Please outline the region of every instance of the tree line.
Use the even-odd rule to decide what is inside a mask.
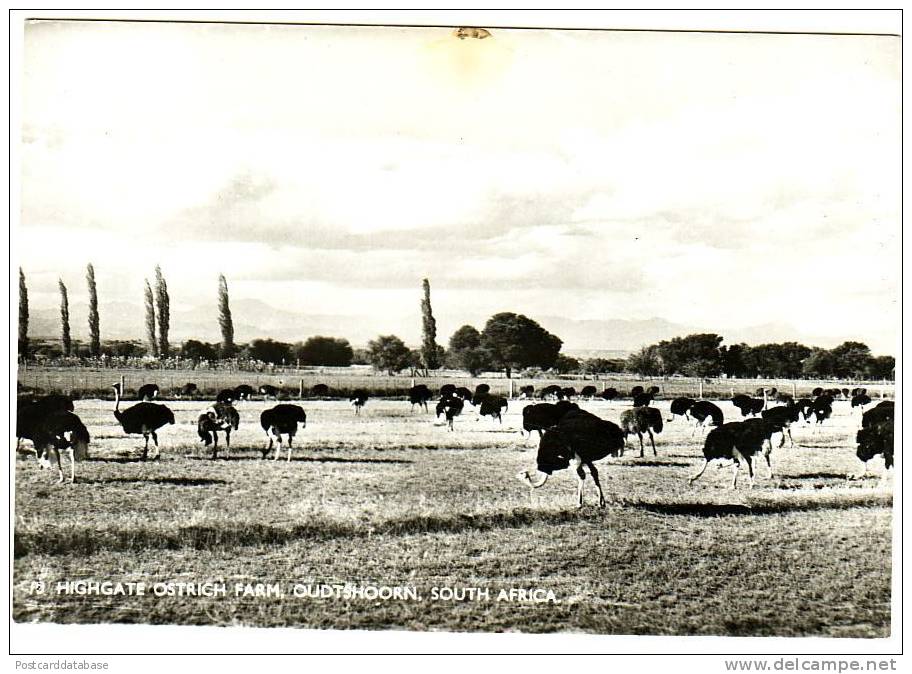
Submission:
[[[894,379],[895,359],[890,356],[873,356],[868,346],[851,340],[831,349],[812,348],[792,341],[751,346],[745,344],[723,345],[723,337],[714,333],[691,334],[643,347],[625,359],[592,358],[580,360],[561,353],[562,340],[525,315],[508,312],[498,313],[489,318],[481,330],[465,324],[452,333],[446,348],[438,344],[428,279],[423,279],[421,304],[422,338],[420,347],[412,350],[397,335],[381,335],[369,342],[366,349],[354,349],[347,339],[317,335],[292,344],[266,338],[236,345],[226,277],[220,273],[217,288],[218,323],[222,339],[218,344],[189,339],[173,351],[169,341],[170,321],[170,299],[166,280],[159,265],[154,269],[154,286],[145,278],[144,294],[146,346],[130,341],[106,342],[103,353],[94,267],[89,263],[86,272],[89,301],[89,356],[97,358],[103,355],[125,358],[177,358],[197,362],[235,359],[281,365],[326,366],[370,365],[391,375],[406,370],[425,375],[442,367],[464,370],[474,376],[486,371],[501,370],[509,377],[517,370],[528,376],[544,371],[562,374],[592,375],[627,372],[648,376],[732,377]],[[28,335],[28,292],[25,275],[20,267],[19,290],[19,354],[26,359],[31,352]],[[60,354],[66,357],[78,354],[70,332],[68,290],[59,279],[61,334]]]

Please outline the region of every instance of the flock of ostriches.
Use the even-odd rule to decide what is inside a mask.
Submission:
[[[741,413],[743,420],[725,423],[722,410],[713,402],[682,397],[671,400],[669,423],[677,417],[693,422],[693,433],[706,431],[703,450],[704,462],[699,472],[690,478],[691,483],[699,478],[713,460],[733,466],[731,487],[735,489],[741,465],[746,466],[753,487],[753,461],[765,460],[772,478],[771,456],[773,435],[780,435],[780,449],[788,438],[792,447],[791,426],[800,421],[822,425],[831,415],[835,401],[844,400],[863,410],[861,428],[856,432],[857,456],[864,463],[881,454],[888,470],[893,466],[894,402],[885,400],[865,412],[863,408],[872,402],[865,389],[814,389],[812,398],[795,399],[774,389],[760,389],[755,397],[737,394],[730,400]],[[651,404],[660,389],[635,386],[629,393],[633,406],[620,413],[620,426],[580,408],[571,398],[602,398],[611,402],[622,395],[612,387],[599,393],[593,385],[579,391],[553,385],[536,392],[533,386],[520,387],[520,399],[549,399],[553,401],[528,404],[522,410],[522,433],[539,433],[536,471],[522,471],[517,477],[533,489],[543,486],[552,473],[572,466],[578,477],[577,505],[582,506],[586,467],[596,487],[600,507],[606,504],[594,463],[609,456],[622,457],[628,436],[637,435],[642,458],[646,435],[656,456],[654,435],[663,430],[663,414]],[[70,459],[70,480],[75,482],[75,462],[88,457],[89,432],[74,411],[73,400],[60,394],[36,399],[19,399],[17,414],[17,451],[21,439],[31,440],[40,465],[49,467],[56,463],[60,482],[64,482],[61,451]],[[146,439],[141,458],[148,459],[150,437],[158,451],[157,430],[176,421],[173,413],[166,405],[150,402],[160,394],[157,385],[147,384],[139,388],[136,403],[121,410],[122,387],[114,384],[114,416],[126,434],[140,434]],[[248,385],[221,391],[214,402],[197,417],[199,440],[212,449],[212,458],[218,458],[218,433],[224,434],[226,454],[230,448],[231,431],[239,428],[240,416],[233,403],[251,398],[257,391]],[[454,430],[454,421],[469,403],[480,417],[488,416],[500,423],[509,401],[491,393],[488,384],[479,384],[474,391],[450,384],[440,387],[436,418],[444,417],[448,430]],[[279,459],[285,437],[288,462],[291,458],[292,442],[299,428],[306,427],[306,412],[298,405],[281,403],[261,412],[260,422],[269,443],[261,450],[264,459],[274,450],[274,460]],[[434,394],[425,384],[412,387],[408,394],[409,405],[427,410]],[[358,389],[348,398],[358,415],[369,398],[367,392]],[[264,399],[278,400],[279,389],[265,384],[257,389]],[[330,394],[327,385],[319,384],[310,393],[319,398]],[[196,385],[187,383],[179,393],[190,397],[198,392]]]

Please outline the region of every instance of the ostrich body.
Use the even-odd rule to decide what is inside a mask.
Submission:
[[[580,397],[586,398],[590,400],[596,396],[597,392],[597,388],[591,385],[587,385],[581,389],[580,393]]]
[[[523,422],[520,433],[528,432],[530,438],[533,431],[537,431],[541,439],[547,429],[556,426],[565,415],[572,410],[579,410],[578,404],[567,401],[559,401],[555,403],[543,403],[528,405],[522,409]]]
[[[520,392],[519,399],[531,399],[534,397],[535,389],[534,385],[528,385],[520,387],[519,392]]]
[[[793,404],[792,405],[780,406],[774,407],[763,411],[761,415],[763,420],[767,421],[775,428],[775,432],[782,432],[782,438],[779,447],[784,446],[786,434],[790,442],[790,446],[794,448],[794,442],[792,437],[790,428],[792,424],[798,422],[801,414],[799,407]]]
[[[731,398],[733,405],[740,410],[742,417],[747,417],[748,415],[755,416],[763,411],[765,406],[766,401],[760,398],[753,398],[744,394],[738,394]]]
[[[194,383],[188,381],[180,390],[180,395],[184,397],[192,397],[198,393],[198,386]]]
[[[731,488],[736,488],[739,471],[742,463],[747,466],[751,488],[753,484],[753,470],[752,459],[755,455],[763,453],[763,443],[769,428],[761,418],[740,422],[732,422],[723,424],[713,429],[707,434],[704,444],[704,463],[699,472],[688,479],[691,484],[703,475],[710,462],[717,460],[732,461],[734,466]],[[766,457],[769,465],[769,457],[767,453]]]
[[[864,411],[864,407],[872,402],[871,398],[865,394],[857,394],[851,398],[851,406],[854,410],[854,408],[859,407]]]
[[[168,424],[175,424],[174,413],[164,405],[146,402],[140,402],[124,410],[120,410],[121,391],[119,385],[115,383],[113,387],[115,394],[115,402],[114,415],[126,434],[142,434],[146,440],[142,454],[142,460],[146,460],[148,456],[148,447],[149,437],[152,437],[156,450],[158,447],[157,430]]]
[[[539,391],[539,396],[541,399],[552,398],[558,400],[562,400],[564,397],[563,389],[557,385],[548,385]]]
[[[645,390],[643,386],[638,385],[631,388],[629,396],[630,398],[634,398],[639,395],[644,394]]]
[[[561,391],[563,398],[570,399],[577,396],[577,390],[573,387],[565,387],[561,389]]]
[[[40,424],[46,417],[57,412],[74,412],[74,405],[71,399],[62,395],[53,394],[36,399],[28,400],[20,399],[17,403],[16,434],[17,440],[16,451],[19,450],[20,441],[25,438],[34,442]],[[40,453],[36,450],[36,455],[40,457]]]
[[[249,400],[251,396],[255,393],[254,389],[251,386],[244,384],[237,386],[234,390],[235,400]]]
[[[457,387],[454,392],[454,395],[460,398],[465,402],[471,402],[472,396],[472,391],[465,387]]]
[[[349,399],[350,404],[354,407],[356,415],[360,414],[361,409],[366,403],[369,397],[366,391],[359,389],[352,393]]]
[[[150,383],[141,386],[137,391],[136,400],[150,401],[159,396],[160,392],[158,385]]]
[[[259,387],[258,392],[263,396],[263,400],[265,401],[271,398],[274,400],[277,400],[280,389],[272,385],[264,384]]]
[[[619,394],[617,390],[613,387],[609,387],[604,390],[599,396],[608,401],[611,401],[617,398]]]
[[[651,393],[647,392],[643,392],[633,397],[633,406],[636,408],[645,407],[649,406],[655,396]]]
[[[543,475],[540,481],[534,482],[529,470],[518,473],[517,478],[533,490],[543,486],[554,471],[565,469],[573,465],[578,478],[577,507],[581,508],[583,504],[583,489],[585,478],[584,466],[588,467],[598,492],[599,506],[605,507],[605,499],[594,463],[609,456],[618,456],[623,452],[624,438],[623,433],[617,425],[582,410],[571,410],[553,427],[545,431],[540,441],[537,457],[537,471]]]
[[[813,402],[807,398],[803,398],[796,401],[795,405],[798,409],[801,416],[806,422],[810,423],[810,418],[812,411]]]
[[[508,405],[506,398],[499,396],[485,395],[480,401],[479,418],[483,416],[488,416],[502,424],[502,412],[507,409]]]
[[[856,439],[858,446],[856,456],[864,463],[864,470],[861,474],[853,477],[862,477],[868,474],[868,462],[878,454],[883,454],[885,468],[888,470],[893,467],[895,447],[894,442],[894,421],[895,407],[893,401],[883,401],[862,415],[862,428],[857,432]]]
[[[329,387],[325,384],[317,384],[311,388],[311,395],[314,397],[328,397],[330,393]]]
[[[707,424],[707,420],[709,420],[709,425],[714,426],[721,426],[724,420],[724,416],[720,408],[712,402],[701,400],[694,403],[690,410],[690,414],[697,422],[694,428],[694,433],[698,427],[702,430]]]
[[[218,448],[218,432],[225,433],[226,457],[230,451],[230,437],[232,429],[238,430],[240,418],[237,410],[229,403],[216,403],[198,417],[198,433],[205,446],[213,445],[212,458],[217,458]]]
[[[436,415],[438,419],[442,413],[445,417],[449,431],[454,431],[454,420],[456,416],[460,415],[464,407],[464,401],[459,397],[454,395],[443,399],[436,405]]]
[[[56,463],[59,475],[58,483],[64,482],[64,476],[60,451],[66,450],[70,463],[70,481],[75,483],[75,462],[84,460],[88,457],[89,433],[79,417],[70,411],[57,411],[51,413],[38,423],[33,441],[41,464],[49,467]]]
[[[470,401],[469,401],[474,407],[480,404],[482,400],[488,396],[490,392],[490,386],[486,384],[477,385]]]
[[[427,402],[432,398],[432,393],[427,386],[422,383],[411,388],[408,392],[408,399],[413,412],[416,404],[419,408],[423,407],[426,413],[428,410]]]
[[[644,452],[643,433],[648,434],[655,457],[657,454],[653,433],[661,433],[663,426],[663,420],[661,412],[657,408],[647,407],[638,407],[623,411],[620,419],[625,441],[628,435],[636,433],[639,438],[641,449],[639,457],[644,458]]]
[[[451,397],[455,394],[456,390],[456,386],[453,384],[446,384],[441,386],[439,390],[439,397],[441,401]]]
[[[293,439],[298,429],[298,422],[302,428],[306,428],[306,413],[300,406],[291,404],[280,404],[263,412],[260,417],[261,425],[267,435],[268,445],[262,452],[264,460],[272,448],[274,439],[276,443],[274,460],[278,459],[282,443],[282,435],[288,435],[287,461],[290,461]]]
[[[216,398],[216,402],[222,404],[232,404],[236,399],[236,394],[234,389],[223,389],[217,394]]]
[[[672,400],[670,407],[671,418],[666,421],[670,422],[673,421],[675,416],[682,416],[688,419],[690,419],[689,411],[696,401],[693,399],[685,397],[679,397]]]

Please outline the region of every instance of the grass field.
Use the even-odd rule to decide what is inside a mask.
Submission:
[[[411,413],[405,401],[371,400],[358,417],[344,401],[305,401],[309,426],[299,434],[291,462],[259,459],[265,437],[257,422],[263,402],[239,403],[242,423],[228,460],[209,460],[194,431],[200,402],[173,402],[177,423],[161,430],[161,460],[139,462],[142,438],[126,437],[113,418],[110,401],[78,400],[75,408],[92,432],[91,459],[77,466],[77,484],[59,484],[30,457],[17,458],[13,619],[18,621],[103,622],[472,631],[593,632],[611,634],[662,634],[884,637],[890,630],[892,475],[881,481],[882,461],[874,460],[877,477],[847,480],[862,467],[854,455],[854,434],[861,416],[842,401],[822,431],[803,426],[793,431],[797,447],[774,450],[772,481],[762,467],[754,489],[729,490],[730,470],[711,469],[691,488],[685,479],[699,468],[702,442],[683,421],[671,422],[657,438],[658,457],[638,458],[638,450],[599,463],[609,507],[599,510],[590,481],[583,510],[575,509],[575,476],[563,470],[531,498],[514,473],[534,465],[535,448],[518,435],[522,402],[512,402],[502,427],[467,410],[451,433],[430,414]],[[56,582],[80,579],[152,583],[225,582],[228,594],[214,597],[64,595],[56,593]],[[294,596],[294,586],[323,583],[415,587],[421,599],[315,598]],[[433,588],[488,588],[490,600],[444,601],[431,598]],[[514,588],[550,590],[558,603],[497,600],[499,590]],[[272,598],[235,596],[235,584],[275,583],[284,594]],[[581,406],[614,422],[629,403],[581,402]],[[729,403],[721,404],[729,421],[738,414]]]

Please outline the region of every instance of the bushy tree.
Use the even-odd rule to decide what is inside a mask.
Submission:
[[[180,354],[180,358],[198,361],[206,360],[207,361],[217,360],[219,353],[219,346],[212,344],[191,339],[186,341],[181,345]]]
[[[512,370],[535,366],[549,369],[554,365],[562,345],[562,340],[541,327],[538,323],[521,314],[505,312],[492,316],[487,322],[481,334],[481,346],[488,353],[493,365],[504,370],[507,377],[511,376]]]
[[[283,364],[293,360],[291,344],[284,343],[270,339],[255,339],[248,344],[246,348],[246,356],[252,359],[275,364]]]
[[[880,379],[893,380],[895,377],[895,358],[891,356],[878,356],[871,359],[869,366],[869,376],[874,379]]]
[[[665,374],[679,373],[699,377],[705,377],[719,374],[722,370],[722,358],[720,348],[723,338],[715,333],[691,334],[684,337],[676,337],[671,340],[664,340],[657,345],[658,353]]]
[[[662,365],[657,346],[653,345],[643,347],[638,351],[632,354],[627,358],[626,365],[626,369],[630,372],[644,376],[656,376],[662,374]]]
[[[368,360],[376,369],[386,371],[390,376],[410,365],[412,355],[410,350],[399,337],[392,335],[382,335],[368,343]]]
[[[721,347],[720,352],[722,372],[730,377],[748,377],[756,375],[756,370],[752,367],[750,358],[751,352],[751,347],[744,343],[740,343]]]
[[[625,360],[615,359],[595,358],[585,359],[582,363],[582,371],[586,374],[596,374],[617,373],[625,371],[626,364]]]
[[[854,341],[847,341],[834,348],[830,352],[834,361],[834,374],[841,378],[862,378],[866,376],[872,359],[871,351],[866,344]]]
[[[805,360],[802,367],[802,372],[805,376],[820,378],[826,378],[834,376],[835,366],[835,361],[831,352],[825,349],[818,348],[813,350]]]
[[[354,352],[348,340],[322,336],[309,337],[304,343],[297,343],[294,348],[294,356],[303,365],[348,366],[352,363]]]
[[[576,373],[581,371],[581,364],[578,359],[559,353],[553,364],[552,369],[561,374]]]
[[[471,325],[464,325],[455,331],[449,341],[449,348],[446,356],[446,360],[450,367],[468,371],[472,376],[476,376],[490,366],[489,354],[481,347],[481,333]]]
[[[146,348],[140,343],[130,340],[113,340],[106,341],[103,347],[103,351],[110,356],[118,357],[135,358],[145,356],[148,352]]]

